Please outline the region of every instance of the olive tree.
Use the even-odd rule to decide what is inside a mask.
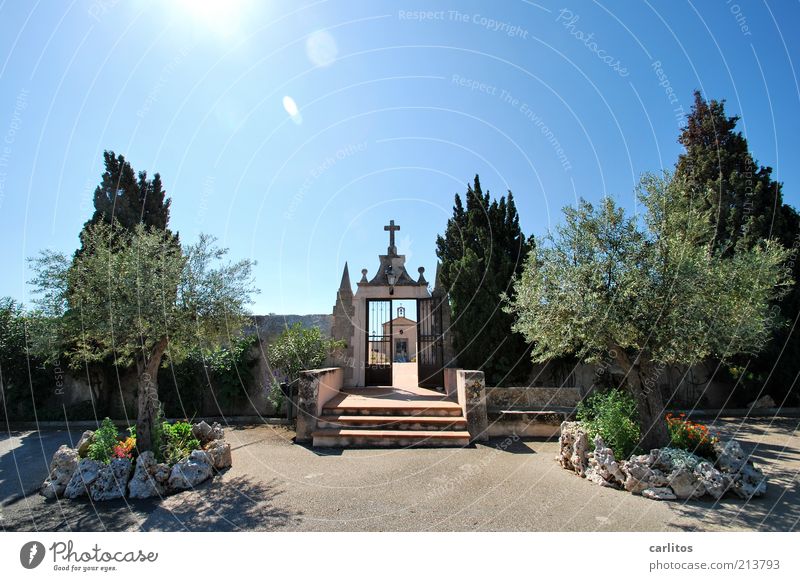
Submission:
[[[638,188],[638,197],[645,211],[639,219],[629,216],[608,197],[596,207],[586,201],[564,209],[564,223],[535,248],[515,286],[515,298],[506,300],[506,309],[517,317],[514,328],[532,344],[532,357],[536,363],[567,355],[576,355],[582,362],[603,362],[621,367],[637,404],[645,448],[665,445],[668,436],[663,418],[664,405],[658,386],[658,375],[667,364],[694,364],[712,356],[724,359],[738,353],[755,354],[766,345],[775,326],[783,323],[769,305],[788,290],[792,282],[784,264],[788,254],[780,245],[769,240],[727,257],[712,247],[708,217],[691,205],[691,197],[683,195],[683,183],[668,176],[645,175]]]
[[[254,291],[251,270],[253,264],[250,260],[225,261],[227,250],[218,248],[211,236],[201,235],[197,243],[181,248],[165,231],[140,224],[131,229],[123,229],[102,222],[90,226],[82,233],[83,251],[70,260],[62,253],[45,251],[32,261],[35,273],[32,284],[38,297],[40,350],[50,357],[62,352],[74,368],[111,357],[117,367],[135,367],[138,378],[137,447],[142,451],[152,449],[152,429],[158,412],[158,373],[166,353],[173,362],[182,360],[191,349],[224,343],[238,335],[246,317],[245,307]]]

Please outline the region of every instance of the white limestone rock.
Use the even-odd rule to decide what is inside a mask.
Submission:
[[[136,499],[149,498],[155,496],[164,496],[167,492],[167,485],[170,474],[170,469],[166,464],[157,462],[152,451],[145,451],[140,454],[136,461],[136,465],[133,476],[128,484],[128,497]]]
[[[212,465],[216,470],[221,470],[232,466],[231,445],[222,439],[215,439],[206,445],[205,450],[208,454]]]
[[[559,441],[560,445],[560,451],[558,459],[562,467],[568,470],[572,470],[581,476],[585,476],[588,463],[588,438],[587,433],[580,422],[570,422],[564,421],[561,425]]]
[[[642,496],[649,499],[656,500],[676,500],[677,497],[669,487],[654,487],[652,488],[648,488],[642,491]]]
[[[50,499],[58,498],[64,495],[65,490],[77,468],[78,462],[78,453],[67,445],[62,445],[53,455],[50,465],[50,471],[48,477],[44,482],[41,488],[41,494]]]
[[[673,471],[668,477],[668,484],[677,498],[682,499],[698,498],[704,495],[706,491],[702,481],[698,479],[695,473],[687,468],[681,467]]]
[[[626,476],[624,483],[624,489],[634,494],[643,493],[644,490],[652,488],[660,488],[668,485],[668,477],[661,470],[651,468],[647,463],[651,456],[646,456],[644,461],[642,461],[642,456],[632,458],[621,465],[621,470]]]
[[[218,422],[214,422],[211,426],[211,440],[220,440],[224,439],[224,431],[222,426]]]
[[[765,395],[750,403],[747,407],[751,410],[757,410],[764,409],[773,408],[777,407],[775,402],[773,398],[769,395]]]
[[[726,492],[730,486],[731,482],[730,478],[715,468],[711,462],[707,461],[702,461],[694,468],[694,474],[702,484],[706,493],[716,499],[720,499]]]
[[[189,457],[180,461],[173,466],[168,483],[170,488],[176,490],[181,490],[193,488],[211,477],[213,473],[213,466],[210,458],[207,452],[200,450],[193,450]]]
[[[586,478],[602,486],[607,486],[621,488],[626,480],[626,476],[622,471],[618,462],[616,461],[613,450],[606,446],[601,436],[597,435],[594,440],[595,448],[594,453],[590,455],[589,461],[589,467],[586,472]]]
[[[203,446],[212,441],[218,439],[224,439],[224,434],[223,429],[219,423],[215,422],[211,425],[204,421],[202,421],[192,426],[192,435],[200,441]]]
[[[717,454],[717,467],[722,473],[727,475],[731,482],[729,490],[741,498],[746,500],[766,494],[767,485],[766,478],[761,470],[757,468],[736,440],[731,439],[725,442],[718,442],[714,447]]]
[[[89,451],[89,448],[93,442],[94,432],[90,430],[86,430],[82,435],[77,444],[75,448],[78,455],[82,458],[86,457]]]
[[[714,450],[717,455],[716,465],[722,472],[733,473],[737,472],[747,463],[748,457],[744,452],[739,443],[732,439],[727,441],[718,441],[714,446]]]
[[[121,458],[113,458],[109,464],[105,465],[100,469],[96,478],[89,487],[89,492],[90,496],[93,501],[102,501],[111,500],[124,497],[131,471],[132,463],[131,459]]]
[[[767,486],[766,478],[761,470],[750,463],[743,466],[737,474],[733,475],[733,481],[730,490],[742,499],[749,500],[756,497],[760,497],[766,494]]]
[[[83,458],[78,462],[77,467],[72,476],[64,491],[64,498],[73,499],[88,494],[89,487],[96,480],[103,465],[95,460],[88,458]]]

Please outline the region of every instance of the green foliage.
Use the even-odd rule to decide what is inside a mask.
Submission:
[[[268,347],[267,356],[268,361],[274,370],[279,370],[291,381],[297,380],[301,370],[318,368],[330,357],[334,350],[345,346],[344,342],[323,337],[319,327],[304,328],[300,323],[296,323],[282,332]]]
[[[686,450],[672,447],[666,447],[660,449],[659,456],[659,461],[666,465],[672,466],[675,469],[684,468],[692,472],[704,459]]]
[[[726,115],[725,101],[707,100],[696,90],[694,105],[678,140],[686,149],[679,157],[676,167],[676,175],[687,183],[686,194],[699,202],[700,208],[704,210],[712,227],[707,240],[723,251],[733,251],[739,247],[751,247],[768,238],[780,238],[781,231],[786,227],[781,185],[771,179],[772,168],[759,165],[750,152],[746,138],[735,129],[740,117]]]
[[[151,429],[151,448],[157,461],[160,462],[164,462],[165,438],[164,429],[163,427],[166,422],[165,419],[163,406],[159,405],[153,425]],[[137,443],[139,440],[136,428],[134,428],[134,432],[130,435],[137,437]]]
[[[172,424],[168,422],[161,422],[161,429],[162,436],[161,449],[161,457],[163,461],[172,466],[179,461],[189,456],[192,451],[200,448],[200,442],[192,436],[192,424],[185,421],[178,421]]]
[[[286,402],[286,398],[279,382],[273,380],[268,396],[268,401],[273,405],[276,414],[280,414],[284,411],[284,407]]]
[[[638,424],[636,401],[631,395],[620,389],[594,392],[579,404],[577,412],[577,419],[584,424],[592,441],[597,434],[602,437],[606,445],[613,450],[617,458],[626,459],[633,453],[640,441],[640,428]]]
[[[100,427],[95,431],[93,439],[88,451],[87,457],[96,461],[107,464],[110,462],[112,452],[114,447],[119,441],[119,432],[117,427],[107,416],[102,422]]]
[[[160,391],[161,397],[166,413],[171,416],[190,416],[203,413],[202,408],[206,393],[210,390],[216,403],[222,408],[233,406],[242,403],[247,397],[248,389],[253,382],[254,372],[258,362],[258,356],[252,352],[258,336],[252,335],[235,339],[229,344],[206,350],[193,349],[183,361],[172,364],[173,377],[167,382],[163,382]]]
[[[724,101],[706,100],[696,91],[694,106],[679,139],[685,150],[678,161],[675,174],[687,181],[686,195],[697,201],[705,209],[712,228],[709,234],[716,249],[731,254],[758,246],[766,239],[776,240],[796,255],[800,233],[800,217],[795,209],[783,202],[782,184],[772,179],[772,168],[760,166],[751,153],[746,139],[736,128],[739,117],[726,115]],[[775,326],[771,339],[756,358],[736,357],[730,372],[739,392],[733,399],[743,404],[764,393],[771,393],[776,401],[791,405],[800,401],[797,392],[792,390],[800,368],[800,327]],[[774,317],[788,321],[796,320],[800,311],[800,285],[795,284],[790,293],[774,302]],[[800,276],[800,261],[793,259],[790,264],[792,279],[796,282]]]
[[[86,228],[102,222],[109,224],[113,223],[127,230],[132,230],[139,224],[165,231],[168,227],[171,200],[167,198],[162,186],[160,176],[157,172],[152,179],[148,180],[146,172],[139,172],[138,179],[130,163],[121,155],[117,155],[112,151],[104,151],[105,170],[100,183],[94,193],[94,214],[86,224]]]
[[[657,389],[644,389],[653,362],[668,364],[693,364],[712,356],[726,358],[738,353],[758,353],[781,321],[771,314],[771,301],[783,296],[792,282],[783,265],[789,254],[780,245],[769,240],[729,256],[715,249],[708,240],[709,223],[704,213],[688,203],[683,181],[649,175],[642,179],[638,194],[645,211],[641,223],[629,217],[609,198],[603,199],[598,209],[582,199],[577,208],[564,208],[565,222],[532,253],[521,276],[515,285],[516,296],[508,299],[507,310],[518,317],[514,326],[532,345],[532,357],[538,362],[575,353],[582,362],[612,361],[622,368],[637,398],[651,400],[649,405],[638,405],[645,433],[667,433],[660,414],[661,399]]]
[[[254,291],[251,278],[252,261],[245,260],[235,263],[223,262],[227,251],[215,246],[213,238],[202,234],[198,243],[181,249],[160,230],[138,224],[129,232],[100,222],[84,230],[84,248],[71,263],[61,254],[44,252],[34,262],[36,277],[32,280],[43,316],[39,319],[50,331],[41,334],[40,349],[52,355],[52,344],[59,345],[74,366],[113,359],[118,367],[138,366],[141,396],[148,398],[146,415],[138,420],[149,424],[153,409],[157,407],[157,374],[163,354],[167,351],[172,361],[181,361],[192,348],[204,348],[223,343],[245,323],[245,307]],[[140,428],[140,444],[143,450],[150,448],[149,435]]]
[[[511,332],[513,318],[501,309],[501,294],[515,295],[511,285],[514,277],[521,273],[525,259],[534,245],[533,239],[526,239],[519,225],[519,220],[512,192],[499,200],[492,200],[488,191],[484,195],[477,174],[473,185],[468,185],[466,195],[466,209],[462,204],[460,196],[456,194],[453,215],[448,221],[444,236],[437,236],[437,256],[440,262],[437,284],[442,284],[448,293],[452,311],[452,327],[453,343],[460,367],[484,370],[488,384],[497,385],[526,379],[531,369],[526,347],[522,336]]]
[[[51,397],[57,381],[56,374],[52,366],[45,366],[43,359],[30,354],[27,346],[28,340],[28,318],[21,304],[8,297],[0,298],[0,408],[4,407],[1,418],[6,416],[13,420],[35,420],[37,413],[50,412],[42,408],[42,403]],[[63,416],[63,409],[59,407],[58,412]]]
[[[670,436],[670,445],[675,448],[685,450],[697,455],[708,459],[712,461],[716,461],[716,454],[714,450],[714,444],[718,441],[718,437],[709,431],[708,426],[689,420],[682,412],[678,417],[671,414],[667,414],[666,419]]]

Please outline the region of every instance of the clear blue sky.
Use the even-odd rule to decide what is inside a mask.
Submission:
[[[91,196],[101,174],[104,148],[125,154],[136,170],[159,171],[172,202],[171,225],[186,242],[211,232],[236,256],[258,260],[256,313],[330,313],[345,259],[355,283],[362,267],[373,271],[388,242],[382,227],[392,217],[402,226],[397,238],[412,273],[422,264],[433,279],[436,234],[443,231],[456,192],[463,192],[476,172],[491,193],[515,192],[524,231],[540,235],[560,219],[560,208],[581,196],[593,200],[609,193],[633,210],[633,186],[642,172],[672,167],[681,149],[675,139],[696,87],[711,98],[725,98],[760,163],[772,166],[789,203],[800,206],[800,134],[798,81],[800,5],[795,1],[505,2],[220,1],[131,2],[79,1],[0,2],[0,294],[29,301],[27,258],[47,247],[73,252],[80,228],[92,211]]]

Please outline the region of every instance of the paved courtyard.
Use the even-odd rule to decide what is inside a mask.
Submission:
[[[314,450],[292,443],[293,432],[281,427],[263,425],[228,427],[226,437],[233,447],[233,468],[198,489],[162,499],[92,504],[89,500],[49,502],[36,493],[52,453],[71,436],[74,442],[80,434],[62,431],[14,432],[0,438],[0,523],[5,530],[134,530],[412,531],[652,531],[743,530],[788,531],[799,529],[800,493],[797,486],[800,452],[797,418],[751,420],[728,419],[717,421],[717,429],[740,439],[771,479],[767,496],[746,504],[733,498],[717,502],[654,502],[622,492],[595,486],[561,469],[555,461],[557,441],[496,440],[467,449]]]

